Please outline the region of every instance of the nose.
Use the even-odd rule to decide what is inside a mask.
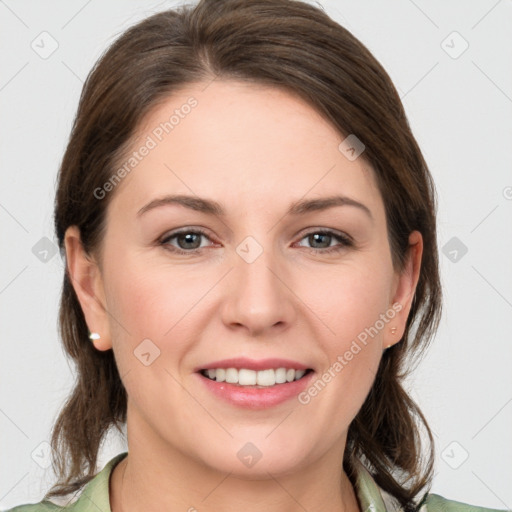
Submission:
[[[222,312],[222,319],[227,328],[243,330],[250,336],[265,336],[270,335],[277,330],[281,332],[293,323],[296,313],[293,300],[294,296],[287,278],[287,273],[284,268],[270,252],[272,251],[264,250],[255,261],[249,262],[235,254],[235,267],[229,274],[225,287],[225,294]]]

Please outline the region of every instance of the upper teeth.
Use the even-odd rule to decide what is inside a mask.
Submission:
[[[257,371],[246,369],[227,368],[227,369],[220,368],[218,369],[209,369],[202,372],[210,378],[219,382],[224,382],[241,385],[248,385],[271,386],[300,379],[305,374],[305,370],[299,370],[282,368]]]

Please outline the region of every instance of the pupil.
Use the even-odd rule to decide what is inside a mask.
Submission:
[[[332,236],[328,234],[317,234],[319,233],[311,235],[310,236],[310,244],[313,240],[313,242],[318,242],[320,239],[320,243],[322,243],[321,240],[324,237],[330,238]],[[329,243],[326,243],[328,244],[324,247],[329,247]]]
[[[200,235],[193,233],[187,233],[178,237],[178,241],[185,240],[185,246],[183,247],[183,244],[179,243],[180,247],[189,249],[191,248],[194,249],[199,247],[201,243],[194,245],[194,237],[196,237],[195,243],[196,242],[200,239]],[[193,246],[192,247],[188,244],[192,244]]]

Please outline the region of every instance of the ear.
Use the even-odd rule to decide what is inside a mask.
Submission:
[[[383,349],[395,344],[401,340],[404,334],[407,320],[412,304],[420,274],[421,264],[423,249],[423,240],[420,231],[412,231],[409,236],[409,246],[403,271],[399,274],[395,274],[394,290],[392,296],[391,305],[396,304],[393,308],[397,312],[393,320],[390,321],[383,338]],[[391,328],[396,328],[396,332],[392,333]],[[398,311],[400,305],[401,309]]]
[[[65,237],[66,262],[68,275],[80,303],[89,331],[98,333],[101,338],[91,341],[99,351],[103,351],[112,348],[110,329],[107,312],[105,308],[105,296],[102,278],[99,266],[93,258],[85,252],[81,240],[80,232],[77,226],[71,226],[66,230]]]

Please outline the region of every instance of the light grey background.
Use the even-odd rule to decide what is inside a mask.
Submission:
[[[501,509],[512,507],[512,222],[512,0],[453,1],[395,0],[386,2],[333,0],[322,2],[327,12],[364,42],[388,71],[401,94],[413,130],[434,176],[439,196],[439,244],[445,299],[443,320],[435,342],[408,385],[435,433],[437,456],[433,491],[455,500]],[[109,1],[0,1],[0,166],[1,170],[0,209],[2,248],[0,255],[0,311],[2,339],[0,413],[0,509],[40,499],[54,479],[49,469],[45,469],[50,428],[73,382],[73,374],[64,357],[57,334],[57,310],[63,270],[60,254],[54,254],[52,212],[56,172],[65,148],[84,79],[103,50],[128,26],[177,2]],[[102,449],[100,467],[126,445],[112,436]]]

